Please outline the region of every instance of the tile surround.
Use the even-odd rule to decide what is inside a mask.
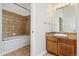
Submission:
[[[4,10],[2,10],[2,21],[3,25],[2,23],[2,28],[3,32],[2,30],[3,34],[3,38],[8,37],[14,36],[13,35],[14,32],[16,34],[16,36],[23,35],[28,35],[30,32],[30,17],[28,16],[22,16],[12,12]]]

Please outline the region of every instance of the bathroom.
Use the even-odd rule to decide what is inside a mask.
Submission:
[[[32,4],[28,3],[24,4],[25,3],[3,3],[2,6],[2,39],[3,37],[2,41],[3,45],[2,51],[3,49],[2,55],[8,56],[12,56],[10,55],[15,56],[29,56],[30,54],[30,16],[31,18],[30,11],[31,13],[30,9],[30,5]]]
[[[3,53],[0,55],[7,56],[51,56],[49,55],[54,56],[74,56],[79,55],[76,53],[78,53],[77,51],[79,50],[78,47],[79,44],[77,43],[78,41],[77,36],[78,38],[78,34],[77,30],[78,26],[77,27],[77,22],[79,18],[78,17],[79,14],[78,13],[79,11],[78,10],[79,4],[71,3],[30,3],[32,4],[28,3],[5,3],[1,4],[2,6],[2,21],[1,25],[2,31],[0,32],[2,32],[1,36],[2,34],[1,44],[0,48],[3,48],[2,49],[2,50],[0,49],[0,50]]]

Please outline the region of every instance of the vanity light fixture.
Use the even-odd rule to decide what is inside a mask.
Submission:
[[[60,6],[61,7],[56,8],[56,10],[61,9],[67,7],[71,5],[70,3],[66,3]]]

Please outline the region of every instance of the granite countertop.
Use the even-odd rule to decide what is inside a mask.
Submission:
[[[77,38],[77,33],[73,32],[65,32],[63,33],[68,35],[68,37],[62,36],[57,36],[53,35],[60,32],[48,32],[47,31],[46,36],[51,37],[59,38],[66,39],[76,40]]]

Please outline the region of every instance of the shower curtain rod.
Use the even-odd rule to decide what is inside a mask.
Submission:
[[[30,12],[30,10],[18,4],[14,3],[16,5]]]

